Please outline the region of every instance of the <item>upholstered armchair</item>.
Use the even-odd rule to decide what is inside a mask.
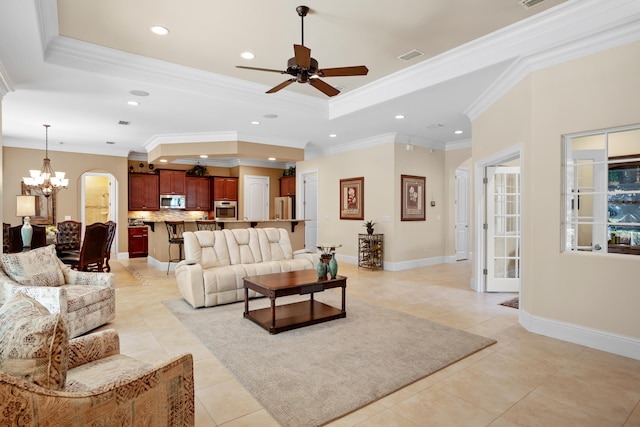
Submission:
[[[149,364],[119,353],[119,336],[113,328],[69,340],[59,313],[50,315],[40,303],[18,292],[0,310],[0,402],[1,425],[22,426],[171,426],[178,427],[194,425],[194,402],[193,359],[191,354],[176,356],[157,364]]]
[[[1,258],[2,264],[0,270],[0,305],[16,293],[22,292],[33,297],[46,307],[51,313],[60,313],[68,326],[68,333],[70,338],[76,337],[111,321],[115,318],[115,294],[114,279],[112,273],[102,273],[75,271],[62,263],[57,257],[54,244],[26,252],[11,254],[2,254]]]

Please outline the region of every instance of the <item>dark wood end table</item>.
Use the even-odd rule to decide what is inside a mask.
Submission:
[[[345,304],[346,292],[346,277],[337,275],[335,279],[318,279],[316,270],[299,271],[244,277],[245,302],[244,317],[252,321],[272,334],[332,320],[346,317],[346,308]],[[314,293],[337,287],[342,287],[342,305],[341,309],[327,305],[314,299]],[[271,303],[270,307],[253,310],[249,310],[249,288],[269,298]],[[276,298],[291,295],[305,295],[310,294],[310,300],[276,306]]]

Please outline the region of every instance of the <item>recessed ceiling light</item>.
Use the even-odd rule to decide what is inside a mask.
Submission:
[[[255,57],[255,55],[251,52],[250,52],[246,51],[248,52],[243,52],[241,53],[241,57],[244,59],[254,59]]]
[[[131,90],[129,93],[135,96],[139,96],[143,97],[145,96],[149,96],[149,92],[148,92],[141,90]]]
[[[127,101],[128,105],[134,106],[138,106],[139,104],[139,102],[135,101],[128,101],[128,103]]]
[[[198,156],[201,158],[208,158],[208,155],[203,154],[203,155]]]
[[[279,117],[278,116],[277,114],[266,114],[262,116],[265,118],[272,119]]]
[[[269,157],[268,160],[273,161],[277,160],[276,159],[275,157]]]
[[[398,119],[404,119],[405,117],[404,115],[400,114],[398,115],[396,115],[395,118]]]
[[[252,121],[251,124],[254,125],[258,125],[261,123],[258,121]]]
[[[454,134],[461,134],[464,132],[461,130],[458,130],[454,131]]]
[[[169,160],[163,159],[158,160],[162,163],[167,163],[168,161]]]
[[[161,35],[166,35],[170,32],[169,31],[166,27],[160,26],[154,26],[150,27],[150,29],[154,34]]]
[[[329,134],[329,137],[332,138],[333,138],[337,137],[337,134]]]

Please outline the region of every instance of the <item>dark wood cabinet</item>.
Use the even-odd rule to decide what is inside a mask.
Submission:
[[[294,196],[296,193],[296,176],[287,176],[280,178],[280,196]]]
[[[209,178],[203,177],[185,177],[186,191],[186,197],[185,206],[187,210],[210,210],[210,187]]]
[[[212,193],[211,197],[211,201],[218,201],[222,200],[231,201],[238,201],[238,178],[234,177],[213,177],[211,180]]]
[[[159,177],[155,174],[131,173],[129,176],[129,210],[133,211],[140,210],[150,211],[159,210]]]
[[[148,227],[134,227],[128,229],[128,243],[129,257],[142,257],[148,255]]]
[[[159,170],[160,183],[159,181],[160,194],[182,195],[186,195],[185,185],[186,171],[176,170]]]

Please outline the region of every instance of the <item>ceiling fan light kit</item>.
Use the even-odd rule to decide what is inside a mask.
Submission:
[[[320,79],[320,77],[354,76],[359,75],[367,75],[369,69],[365,66],[356,66],[320,69],[317,59],[311,57],[311,51],[308,47],[304,46],[304,18],[309,11],[309,7],[305,6],[297,6],[296,11],[301,18],[301,27],[302,37],[300,45],[294,44],[294,57],[290,58],[287,63],[287,67],[284,71],[272,69],[242,66],[235,66],[238,68],[261,71],[272,72],[283,74],[288,74],[294,77],[270,89],[265,93],[275,93],[294,82],[303,83],[307,83],[319,90],[328,96],[335,96],[341,91]]]

